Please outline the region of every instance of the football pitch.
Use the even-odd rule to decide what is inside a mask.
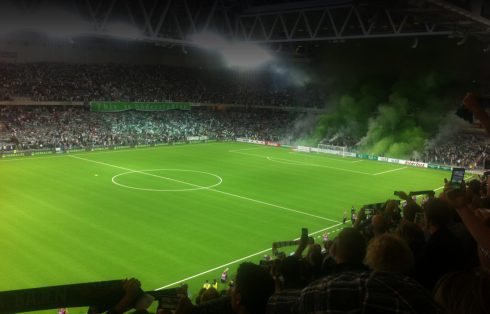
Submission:
[[[136,277],[141,281],[143,289],[148,290],[169,287],[183,281],[189,284],[194,296],[204,281],[218,279],[224,268],[229,267],[231,276],[241,261],[257,261],[265,254],[270,254],[271,242],[298,238],[302,227],[307,227],[315,237],[327,230],[333,234],[340,229],[344,210],[393,198],[393,190],[413,191],[440,188],[448,172],[335,156],[294,152],[290,149],[231,142],[167,146],[148,148],[70,154],[0,160],[0,268],[2,275],[0,290],[8,290]]]

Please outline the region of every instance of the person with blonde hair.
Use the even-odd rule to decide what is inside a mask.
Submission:
[[[365,262],[371,269],[375,271],[407,273],[414,265],[414,258],[411,250],[406,242],[396,235],[386,233],[373,238],[368,245]]]

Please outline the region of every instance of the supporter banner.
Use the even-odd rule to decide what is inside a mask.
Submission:
[[[90,102],[90,110],[96,112],[114,112],[130,110],[147,111],[157,111],[176,110],[174,109],[183,110],[191,110],[191,103],[185,102]]]
[[[434,164],[429,163],[428,166],[428,168],[432,169],[436,169],[441,170],[451,171],[453,169],[449,166],[446,166]]]
[[[98,309],[101,313],[109,310],[121,300],[125,293],[121,280],[112,280],[110,281],[84,283],[56,286],[20,290],[4,291],[0,292],[0,313],[12,313],[36,311],[62,308],[69,307],[81,307],[92,306]],[[181,292],[179,288],[169,288],[156,291],[144,291],[140,289],[137,294],[147,294],[152,295],[155,299],[159,299],[163,297],[176,297]]]
[[[77,307],[93,305],[97,305],[106,310],[111,306],[117,303],[124,294],[121,280],[116,280],[112,281],[87,283],[39,288],[20,290],[6,291],[0,292],[0,313],[11,313],[53,309],[65,307]]]

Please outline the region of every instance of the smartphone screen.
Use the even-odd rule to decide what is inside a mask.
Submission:
[[[451,181],[451,186],[455,189],[460,189],[461,187],[462,181],[464,180],[465,170],[464,168],[453,168],[452,172]]]

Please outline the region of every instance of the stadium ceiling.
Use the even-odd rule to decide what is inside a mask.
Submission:
[[[230,39],[262,44],[287,43],[297,43],[372,38],[439,36],[459,37],[462,41],[469,36],[473,36],[483,41],[490,41],[490,4],[484,0],[371,0],[349,1],[333,0],[309,1],[249,0],[20,0],[11,0],[17,10],[21,13],[33,13],[44,8],[57,6],[75,13],[85,20],[90,22],[96,35],[108,36],[107,26],[113,21],[127,23],[142,31],[141,40],[159,43],[190,45],[189,34],[206,31],[215,32]]]

